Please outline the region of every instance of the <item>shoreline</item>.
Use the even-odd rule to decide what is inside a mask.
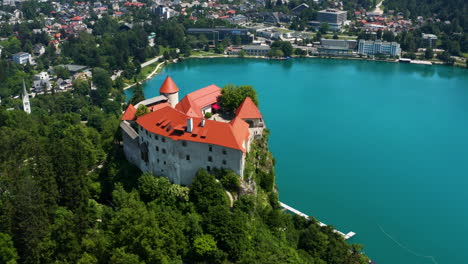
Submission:
[[[166,61],[160,62],[152,72],[144,79],[139,83],[142,84],[159,74],[158,70],[162,70],[164,66],[160,66],[164,64],[166,66],[172,63],[178,63],[190,59],[214,59],[229,58],[250,59],[277,60],[284,60],[282,59],[278,59],[261,56],[248,56],[240,57],[236,55],[214,55],[212,56],[191,56],[187,58],[181,58],[175,59],[171,61]],[[302,58],[307,59],[325,59],[348,60],[353,60],[370,61],[379,62],[398,63],[403,63],[398,60],[400,59],[388,60],[382,59],[384,60],[365,58],[355,57],[333,56],[294,56],[290,59]],[[449,66],[449,65],[445,65],[441,62],[431,62],[432,64],[426,66],[433,66],[437,65],[442,66]],[[124,91],[131,88],[137,84],[131,84],[123,88],[123,92]],[[451,65],[453,67],[466,68],[459,66],[455,65]],[[413,63],[411,64],[424,65],[426,64]]]

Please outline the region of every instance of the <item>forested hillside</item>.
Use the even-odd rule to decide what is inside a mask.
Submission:
[[[0,263],[120,263],[124,264],[143,263],[367,263],[359,245],[349,245],[329,227],[319,227],[316,222],[282,212],[278,206],[278,194],[274,183],[273,158],[268,151],[266,139],[256,142],[247,159],[246,174],[256,181],[253,193],[240,195],[239,177],[231,172],[220,171],[210,174],[203,170],[199,171],[191,188],[172,184],[166,179],[143,173],[127,162],[123,156],[118,126],[120,113],[92,106],[91,97],[66,92],[32,99],[33,114],[28,115],[22,111],[0,109],[0,225]],[[230,192],[236,199],[231,209],[226,191]]]
[[[466,33],[468,30],[468,2],[464,0],[385,0],[384,5],[386,10],[393,10],[400,12],[413,19],[414,19],[418,16],[422,16],[426,18],[436,15],[436,17],[444,21],[448,21],[452,22],[454,28],[460,26]]]

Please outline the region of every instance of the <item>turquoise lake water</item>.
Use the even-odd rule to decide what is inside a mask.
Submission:
[[[144,85],[146,97],[156,96],[165,77],[170,74],[180,89],[180,99],[187,93],[212,84],[222,87],[227,83],[252,85],[258,90],[261,111],[267,126],[271,131],[270,147],[277,160],[276,172],[281,201],[345,232],[353,231],[358,234],[349,242],[364,244],[366,253],[379,264],[394,264],[467,263],[468,255],[468,128],[468,70],[459,68],[362,61],[311,59],[295,59],[287,61],[276,61],[241,59],[193,59],[166,67],[163,72]]]

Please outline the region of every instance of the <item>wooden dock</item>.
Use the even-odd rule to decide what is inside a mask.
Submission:
[[[281,207],[282,208],[290,212],[303,217],[309,220],[310,220],[310,217],[307,215],[294,208],[287,205],[281,202],[279,202]],[[334,232],[342,236],[346,240],[356,235],[357,234],[353,232],[349,232],[346,234],[340,231],[335,229]],[[319,220],[318,223],[321,226],[325,226],[327,225],[321,222]]]

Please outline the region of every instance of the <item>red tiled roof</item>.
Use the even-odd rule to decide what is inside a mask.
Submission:
[[[221,122],[210,120],[205,120],[205,124],[202,128],[201,124],[202,118],[193,118],[193,123],[194,127],[191,133],[185,132],[187,120],[189,116],[168,105],[158,110],[140,117],[136,120],[138,124],[150,132],[156,134],[168,137],[174,140],[182,140],[217,145],[240,150],[244,152],[246,151],[243,144],[248,139],[249,135],[248,124],[241,119],[237,118],[228,123]]]
[[[121,119],[122,120],[134,120],[136,116],[136,113],[137,109],[131,104],[130,103],[126,110]]]
[[[235,110],[236,117],[244,119],[257,119],[262,118],[262,116],[259,110],[255,104],[250,97],[246,97],[242,104]]]
[[[176,106],[176,109],[190,116],[202,118],[203,116],[201,109],[217,102],[218,97],[221,95],[221,89],[215,85],[211,85],[186,95]]]
[[[72,21],[78,21],[82,20],[82,17],[78,16],[76,16],[70,19]]]
[[[125,2],[124,6],[132,6],[141,7],[145,5],[144,3],[134,2]]]
[[[170,104],[166,103],[160,103],[162,104],[157,104],[149,107],[150,111],[153,112],[163,108],[167,106],[170,106]]]
[[[167,76],[165,80],[161,86],[159,91],[161,92],[159,93],[167,93],[165,94],[175,93],[179,91],[179,89],[175,83],[170,76]]]

